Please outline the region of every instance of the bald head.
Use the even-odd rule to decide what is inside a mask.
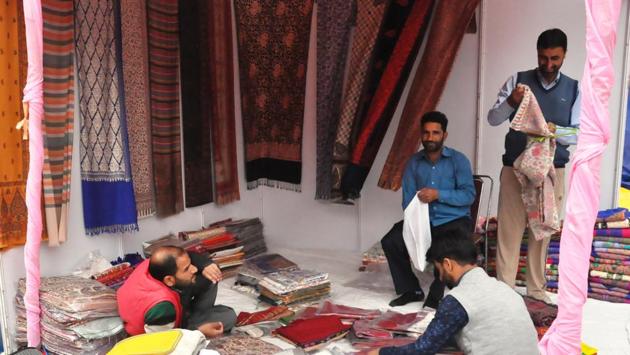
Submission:
[[[187,253],[182,248],[173,246],[161,246],[152,253],[149,264],[149,272],[151,276],[160,281],[164,282],[164,278],[168,276],[174,276],[177,272],[177,259]]]

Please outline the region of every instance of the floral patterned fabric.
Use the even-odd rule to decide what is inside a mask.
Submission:
[[[556,147],[556,143],[535,97],[528,86],[524,85],[525,91],[523,99],[511,123],[511,128],[528,134],[526,149],[514,162],[514,172],[522,187],[522,196],[527,215],[529,226],[538,241],[549,237],[560,230],[560,226],[557,208],[555,201],[554,187],[556,176],[553,161]]]

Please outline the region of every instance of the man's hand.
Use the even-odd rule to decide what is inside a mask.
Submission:
[[[524,96],[524,94],[525,90],[523,86],[517,84],[517,85],[513,90],[510,95],[507,99],[508,104],[514,108],[515,110],[519,106]]]
[[[218,336],[222,334],[224,330],[223,328],[223,324],[220,322],[212,322],[208,323],[205,323],[196,328],[200,331],[207,337],[214,337]]]
[[[547,123],[549,131],[553,134],[556,132],[556,128],[557,128],[555,124],[551,122],[549,122]]]
[[[421,202],[428,203],[435,201],[439,198],[439,194],[438,190],[430,188],[424,188],[419,191],[418,191],[417,195]]]
[[[214,283],[216,283],[222,280],[222,274],[217,264],[213,263],[204,268],[202,272],[202,275],[206,278]]]

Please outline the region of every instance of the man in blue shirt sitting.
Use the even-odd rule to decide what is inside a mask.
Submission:
[[[470,207],[475,198],[475,190],[470,162],[465,155],[453,149],[443,146],[448,135],[447,130],[448,120],[442,112],[426,112],[421,119],[422,129],[422,144],[424,148],[409,159],[403,177],[403,199],[402,206],[404,210],[414,197],[429,204],[429,211],[432,239],[439,238],[442,233],[455,230],[472,231],[472,222],[470,216]],[[413,271],[408,252],[405,246],[402,234],[403,220],[394,225],[381,241],[382,246],[388,261],[396,292],[400,296],[389,303],[391,307],[399,306],[424,299],[424,293]],[[444,294],[444,285],[440,280],[437,270],[434,270],[434,279],[424,306],[433,308],[437,307]]]

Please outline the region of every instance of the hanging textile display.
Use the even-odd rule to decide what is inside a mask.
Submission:
[[[236,146],[234,88],[233,42],[231,1],[216,1],[211,3],[208,20],[209,26],[210,56],[209,65],[211,90],[213,94],[211,98],[211,122],[214,180],[214,202],[220,206],[240,199],[238,176]]]
[[[335,197],[340,196],[340,189],[341,181],[350,158],[350,144],[351,136],[355,126],[356,113],[359,101],[368,72],[368,68],[371,60],[378,33],[384,18],[385,11],[390,1],[357,0],[357,7],[356,24],[353,35],[347,76],[343,94],[341,112],[337,128],[333,151],[333,167],[332,171],[333,187],[333,193]]]
[[[29,159],[28,150],[28,142],[23,139],[22,131],[16,129],[16,125],[23,117],[21,97],[21,89],[24,85],[24,71],[25,63],[22,58],[26,53],[20,42],[25,40],[20,17],[23,17],[22,1],[16,1],[0,3],[0,13],[4,14],[0,21],[0,49],[2,53],[0,60],[1,83],[0,88],[0,105],[2,112],[0,124],[0,249],[24,244],[26,240],[27,222],[27,210],[25,198]]]
[[[29,164],[26,191],[26,204],[28,211],[27,233],[24,257],[26,276],[26,289],[24,295],[24,306],[26,310],[27,328],[27,340],[28,346],[37,347],[41,344],[40,308],[39,299],[40,273],[39,256],[43,226],[41,209],[42,187],[42,175],[44,163],[44,147],[42,125],[42,120],[44,116],[44,100],[43,96],[44,72],[43,62],[44,52],[42,5],[39,0],[24,0],[24,17],[27,52],[28,70],[23,100],[25,109],[24,116],[28,118],[29,142]],[[8,0],[5,5],[10,6]]]
[[[317,171],[315,199],[332,199],[332,159],[334,142],[340,111],[344,72],[350,37],[350,31],[356,15],[356,1],[343,0],[319,1],[317,9],[317,107]]]
[[[122,46],[120,30],[120,2],[116,0],[109,2],[86,0],[75,0],[75,39],[79,88],[81,177],[83,212],[86,234],[93,235],[104,233],[119,233],[138,230],[136,208],[131,174],[124,100],[122,64]]]
[[[593,234],[592,230],[596,220],[599,205],[600,193],[599,175],[592,172],[600,172],[602,159],[610,134],[608,102],[614,82],[613,54],[616,41],[616,31],[620,13],[621,0],[605,1],[585,0],[586,16],[586,60],[580,87],[582,96],[580,118],[580,133],[576,150],[573,156],[570,176],[565,218],[560,241],[560,249],[558,293],[558,316],[539,343],[540,354],[571,354],[580,353],[580,347],[582,331],[583,307],[586,301],[588,286],[588,280]]]
[[[418,0],[404,4],[392,3],[386,15],[385,25],[379,40],[384,48],[376,51],[376,61],[373,72],[382,75],[373,75],[361,101],[363,106],[358,113],[358,119],[361,123],[357,138],[353,145],[351,160],[341,183],[342,194],[350,198],[358,198],[390,123],[423,39],[425,30],[429,21],[433,4],[433,0]]]
[[[212,168],[211,101],[212,94],[210,83],[209,63],[211,54],[209,50],[208,15],[209,3],[201,1],[195,1],[179,0],[178,8],[179,16],[180,68],[182,123],[184,168],[185,200],[186,207],[193,207],[212,202],[213,198]]]
[[[146,0],[121,0],[122,53],[123,59],[123,71],[125,94],[125,102],[134,193],[138,217],[146,217],[155,214],[156,209],[151,141],[151,126],[148,89],[149,91],[147,30],[146,25]]]
[[[43,86],[44,116],[42,124],[44,138],[44,168],[43,175],[44,197],[47,232],[49,237],[49,245],[56,246],[66,241],[69,212],[70,190],[74,124],[74,19],[73,0],[43,0],[41,3],[44,29],[43,38]]]
[[[280,2],[268,0],[236,0],[235,5],[239,58],[242,114],[245,146],[246,178],[248,190],[264,185],[297,191],[301,189],[301,163],[302,133],[307,65],[313,0],[293,0]]]
[[[179,66],[178,5],[177,1],[165,0],[147,0],[147,26],[149,57],[149,79],[153,164],[155,184],[157,216],[166,216],[175,214],[183,210],[183,199],[181,165],[179,94]]]
[[[422,58],[412,82],[411,86],[392,146],[389,153],[378,184],[382,188],[393,190],[398,190],[401,185],[402,175],[406,162],[417,150],[420,144],[421,130],[419,117],[426,112],[434,110],[443,91],[465,31],[480,0],[441,0],[437,5]]]

